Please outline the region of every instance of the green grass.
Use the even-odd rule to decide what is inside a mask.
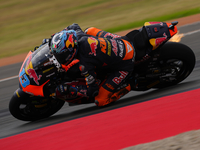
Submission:
[[[143,26],[144,24],[144,22],[153,21],[165,21],[174,19],[188,16],[200,13],[200,8],[194,8],[196,9],[187,10],[175,13],[169,14],[171,15],[166,15],[162,16],[149,18],[139,21],[134,22],[119,26],[117,26],[113,28],[105,29],[106,31],[114,33],[115,32],[121,31],[137,27]],[[199,19],[200,21],[200,18]]]
[[[43,38],[48,38],[52,34],[59,31],[73,23],[77,23],[84,29],[90,26],[94,26],[110,32],[115,32],[140,26],[147,21],[164,21],[194,14],[200,13],[200,0],[168,0],[164,1],[158,0],[125,0],[121,1],[117,0],[86,0],[88,1],[78,0],[74,1],[68,0],[28,0],[8,0],[10,1],[0,0],[0,58],[26,52],[32,49],[37,45],[40,45]]]

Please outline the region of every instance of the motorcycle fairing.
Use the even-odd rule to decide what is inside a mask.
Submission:
[[[145,22],[144,26],[145,26],[147,32],[147,36],[148,34],[150,44],[153,46],[152,49],[153,50],[154,50],[160,46],[162,44],[168,41],[171,37],[177,33],[177,27],[175,26],[172,31],[172,29],[169,29],[170,23],[158,22]]]
[[[55,77],[57,70],[56,66],[51,62],[50,63],[49,58],[46,57],[46,54],[48,54],[49,50],[48,44],[42,46],[35,51],[33,52],[30,51],[24,61],[19,73],[19,79],[20,87],[24,92],[37,96],[44,96],[44,92],[43,90],[46,83],[50,81],[50,79]]]
[[[22,90],[27,93],[35,96],[39,96],[44,97],[44,93],[43,89],[47,82],[49,82],[49,80],[47,81],[43,84],[39,86],[31,85],[30,84],[25,87],[21,86]]]
[[[173,29],[170,29],[169,30],[171,37],[175,35],[178,31],[176,26],[174,26]],[[169,27],[173,24],[169,23],[166,23],[168,27],[169,28],[171,28]]]

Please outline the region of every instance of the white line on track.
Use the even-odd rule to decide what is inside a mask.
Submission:
[[[0,82],[8,81],[9,80],[13,79],[18,78],[18,75],[10,77],[7,78],[1,79],[0,78]],[[191,31],[192,32],[183,33],[184,36],[195,34],[195,33],[200,32],[200,28],[199,30]]]
[[[199,30],[191,31],[192,32],[183,33],[184,37],[185,36],[197,33],[198,32],[200,32],[200,28]]]
[[[10,77],[7,78],[1,79],[0,78],[0,82],[8,81],[9,80],[13,79],[18,78],[18,75]]]

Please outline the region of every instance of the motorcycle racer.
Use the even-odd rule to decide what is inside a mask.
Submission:
[[[79,63],[79,67],[81,74],[85,77],[86,83],[88,87],[87,92],[87,96],[94,97],[96,106],[104,106],[119,99],[122,96],[129,92],[131,88],[129,84],[120,90],[116,91],[126,79],[130,75],[133,70],[134,62],[134,48],[132,43],[126,36],[122,37],[94,28],[88,28],[84,33],[78,24],[72,24],[66,28],[62,31],[55,34],[52,38],[50,44],[50,49],[53,54],[60,64],[62,64],[62,68],[66,70],[67,66],[77,60],[76,63]],[[97,78],[96,78],[99,72],[107,74],[107,77],[100,88],[98,84]],[[63,92],[67,90],[67,88],[63,86],[59,86],[59,91]]]

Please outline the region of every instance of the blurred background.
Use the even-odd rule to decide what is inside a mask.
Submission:
[[[41,44],[43,38],[49,38],[52,34],[57,32],[74,23],[78,23],[83,30],[88,27],[93,26],[113,33],[127,29],[142,26],[145,21],[164,21],[194,14],[200,13],[200,0],[162,0],[125,0],[121,1],[117,0],[86,0],[88,1],[78,0],[74,1],[68,0],[22,0],[0,0],[0,58],[1,58],[27,52],[36,46]]]

